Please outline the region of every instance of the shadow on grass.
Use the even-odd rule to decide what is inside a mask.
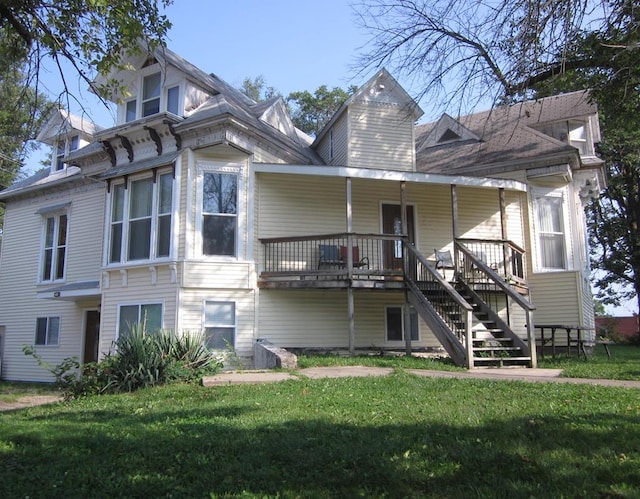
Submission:
[[[261,410],[244,405],[221,407],[205,403],[191,410],[144,408],[131,412],[108,408],[72,411],[47,421],[48,413],[25,415],[27,422],[46,424],[46,431],[31,432],[25,423],[0,430],[0,497],[257,497],[271,496],[288,497],[609,497],[640,494],[640,426],[637,415],[627,417],[616,414],[579,414],[574,417],[501,418],[473,426],[467,422],[393,421],[369,424],[337,422],[326,416],[304,420],[269,418],[269,422],[254,425],[251,418]]]

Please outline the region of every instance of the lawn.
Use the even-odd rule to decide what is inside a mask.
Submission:
[[[388,377],[289,381],[273,384],[209,388],[193,385],[179,385],[148,389],[132,394],[90,397],[70,402],[0,413],[0,497],[247,497],[430,497],[467,498],[472,497],[537,498],[578,497],[640,497],[640,390],[598,386],[424,378],[399,371]]]

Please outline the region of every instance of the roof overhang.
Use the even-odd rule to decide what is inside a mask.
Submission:
[[[118,177],[129,175],[143,171],[170,165],[173,164],[176,159],[183,152],[179,150],[170,153],[141,160],[110,169],[98,176],[98,179],[102,180],[106,180]]]
[[[340,166],[317,166],[274,164],[254,164],[253,168],[256,173],[288,174],[295,175],[308,175],[330,177],[353,178],[387,181],[393,181],[441,185],[453,185],[493,189],[500,188],[514,191],[527,192],[526,184],[515,180],[477,177],[425,173],[417,172],[405,172],[401,171],[359,168]]]
[[[37,298],[42,299],[49,299],[69,301],[79,301],[88,299],[101,297],[100,282],[98,281],[83,281],[52,288],[51,288],[37,292]]]

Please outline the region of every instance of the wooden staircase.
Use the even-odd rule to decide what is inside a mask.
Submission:
[[[408,296],[409,301],[434,333],[455,363],[469,367],[498,367],[517,366],[536,367],[535,348],[532,355],[528,345],[481,297],[473,288],[462,280],[451,283],[444,280],[433,266],[414,248],[409,248],[408,257],[410,272],[405,272],[405,282],[409,291]],[[514,298],[516,294],[509,294],[509,290],[497,285],[492,292],[501,296],[506,304],[508,297]]]

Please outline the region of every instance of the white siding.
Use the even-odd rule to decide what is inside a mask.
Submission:
[[[236,339],[235,348],[237,355],[243,358],[253,357],[253,346],[255,339],[255,294],[253,290],[240,291],[217,289],[206,290],[202,289],[182,289],[180,293],[180,313],[179,322],[181,331],[203,331],[204,323],[204,301],[211,301],[234,302],[236,315]]]
[[[259,337],[267,339],[274,344],[282,347],[299,348],[348,348],[347,291],[311,290],[300,291],[286,290],[261,290],[260,295],[259,328]],[[365,292],[354,292],[355,314],[355,334],[356,348],[396,347],[404,349],[404,343],[386,341],[385,326],[385,306],[392,305],[399,306],[403,304],[404,297],[401,292]],[[434,347],[440,346],[420,320],[420,341],[411,343],[415,348]]]
[[[396,170],[413,171],[415,167],[413,136],[413,120],[407,116],[406,108],[402,106],[369,105],[353,104],[349,110],[349,155],[348,166]]]
[[[60,337],[58,346],[38,346],[37,351],[49,364],[56,365],[68,357],[82,357],[83,339],[83,315],[85,308],[98,306],[99,299],[87,299],[76,302],[36,298],[36,293],[46,289],[80,281],[99,280],[102,249],[104,185],[95,183],[68,188],[56,193],[44,194],[39,197],[7,202],[4,224],[4,236],[0,275],[0,324],[6,327],[3,369],[3,376],[9,380],[52,381],[50,374],[37,366],[34,360],[22,354],[22,346],[35,344],[36,317],[60,317]],[[38,273],[40,265],[43,216],[35,212],[41,209],[58,205],[71,202],[69,209],[69,222],[65,281],[47,285],[38,285]]]
[[[577,272],[548,272],[529,275],[531,301],[536,307],[534,318],[536,324],[558,324],[576,326],[581,326],[581,317],[579,297],[577,286]]]
[[[166,265],[157,265],[155,266],[143,266],[108,272],[108,280],[104,279],[101,313],[101,324],[99,353],[104,354],[111,350],[113,342],[116,338],[118,323],[118,309],[120,305],[151,304],[160,303],[163,307],[163,328],[173,330],[177,329],[176,311],[177,284],[175,284],[175,275],[170,266]]]
[[[349,135],[348,120],[349,113],[347,109],[335,122],[330,131],[326,132],[322,139],[316,148],[316,151],[327,164],[334,165],[348,165],[348,139]]]

